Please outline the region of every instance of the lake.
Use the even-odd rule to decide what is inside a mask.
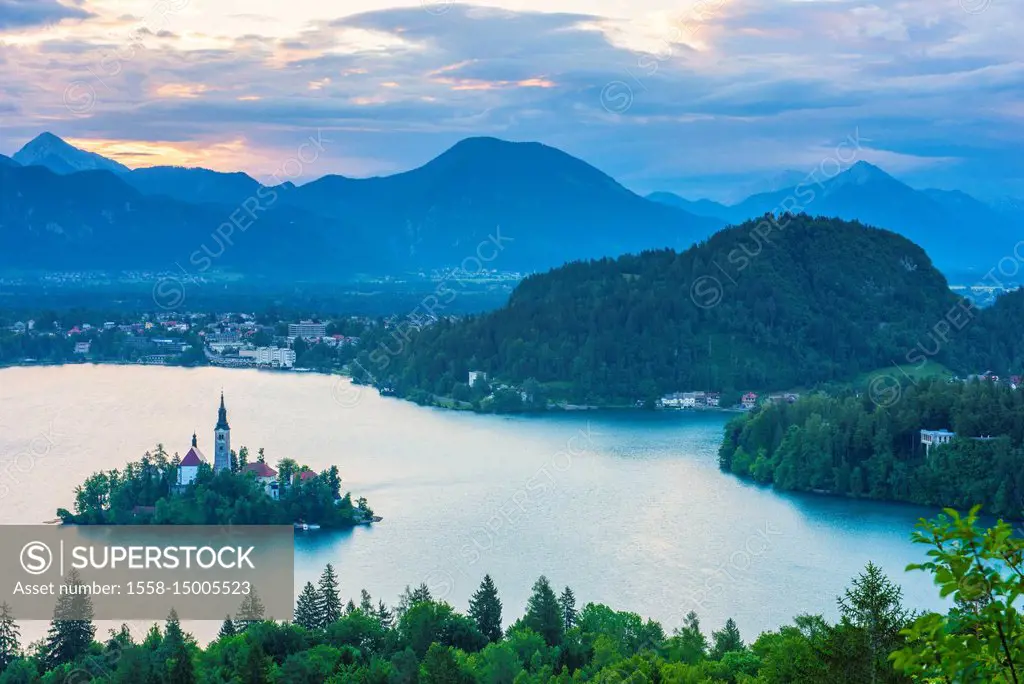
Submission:
[[[309,533],[296,543],[296,587],[316,578],[327,561],[338,566],[344,596],[357,598],[361,588],[393,605],[404,586],[422,583],[463,611],[485,572],[492,575],[501,593],[506,624],[521,615],[534,580],[544,573],[558,589],[570,584],[580,606],[593,600],[659,620],[670,632],[690,609],[698,612],[707,631],[733,616],[747,639],[805,612],[836,617],[835,599],[870,559],[902,584],[909,607],[942,608],[928,575],[902,571],[908,563],[924,560],[924,549],[908,541],[915,520],[934,511],[905,506],[781,494],[736,480],[717,469],[717,448],[728,413],[583,413],[528,417],[485,416],[418,407],[330,376],[237,370],[85,365],[0,369],[0,524],[34,524],[53,519],[57,507],[72,507],[74,487],[95,470],[120,468],[161,442],[170,453],[186,453],[194,430],[210,459],[220,391],[225,393],[234,448],[265,449],[269,463],[288,456],[317,470],[338,464],[347,491],[367,497],[383,523],[345,533]],[[217,631],[210,624],[195,630],[200,637]]]

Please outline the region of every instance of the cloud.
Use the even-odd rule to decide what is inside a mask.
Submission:
[[[276,156],[318,129],[330,131],[347,153],[334,159],[326,154],[316,172],[379,173],[422,164],[464,136],[485,135],[547,142],[589,161],[638,190],[668,189],[726,195],[750,180],[805,165],[858,127],[872,141],[872,159],[923,182],[962,183],[963,188],[1024,193],[1020,172],[1007,172],[1024,151],[1019,135],[1024,74],[1015,27],[1024,22],[1024,6],[995,2],[982,14],[966,14],[957,0],[918,3],[905,0],[712,0],[706,13],[659,0],[630,2],[555,0],[485,0],[496,6],[444,5],[387,7],[387,0],[353,0],[354,13],[340,18],[314,15],[312,5],[223,21],[186,10],[145,31],[133,31],[138,20],[118,18],[121,11],[54,31],[9,33],[0,66],[0,96],[18,102],[17,122],[5,118],[9,140],[30,138],[45,128],[83,139],[151,143],[150,156],[208,146],[210,164],[234,164],[259,175]],[[69,86],[82,83],[95,94],[95,105],[83,112],[70,111],[64,102]],[[124,8],[137,16],[149,11],[144,0],[124,0]]]
[[[55,0],[0,0],[0,31],[14,29],[37,26],[44,26],[57,23],[65,19],[85,19],[95,15],[80,8],[67,5]]]

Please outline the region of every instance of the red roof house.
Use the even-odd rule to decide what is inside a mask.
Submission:
[[[244,472],[249,472],[254,474],[261,479],[270,478],[275,478],[278,472],[265,463],[256,462],[248,464],[244,467]]]
[[[314,479],[318,477],[317,473],[311,470],[303,470],[295,476],[299,481],[304,482]]]

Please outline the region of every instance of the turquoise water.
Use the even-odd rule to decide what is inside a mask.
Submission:
[[[709,630],[733,616],[746,636],[777,626],[802,612],[835,616],[835,599],[855,573],[872,559],[903,585],[908,604],[920,609],[942,606],[927,575],[902,571],[925,556],[908,538],[916,519],[933,511],[904,506],[779,494],[718,472],[717,447],[728,414],[581,413],[539,417],[480,416],[424,408],[349,387],[344,380],[324,376],[263,373],[255,371],[108,366],[73,366],[0,370],[0,523],[34,523],[53,518],[56,507],[71,505],[74,486],[95,470],[119,467],[161,441],[170,452],[186,452],[194,429],[209,455],[220,390],[225,390],[234,446],[265,447],[269,463],[287,455],[318,470],[336,462],[353,496],[366,496],[384,522],[344,533],[308,533],[296,545],[296,587],[316,578],[326,561],[337,564],[345,595],[358,598],[359,588],[392,604],[405,585],[426,582],[436,594],[462,609],[486,572],[499,586],[507,618],[519,617],[535,577],[545,573],[556,586],[571,585],[580,603],[602,602],[660,620],[670,631],[689,610],[696,610]]]

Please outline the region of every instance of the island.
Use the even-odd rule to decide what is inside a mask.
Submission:
[[[354,504],[349,493],[342,494],[339,468],[335,465],[318,473],[290,458],[282,458],[275,469],[268,464],[263,449],[259,449],[255,462],[249,462],[249,450],[244,446],[237,452],[231,449],[231,437],[223,393],[214,434],[215,450],[213,463],[208,462],[199,447],[197,435],[193,434],[191,446],[184,457],[170,456],[162,445],[121,469],[94,473],[75,489],[74,511],[59,508],[57,514],[61,523],[83,525],[228,525],[294,525],[301,528],[340,529],[379,521],[365,499],[360,497]]]

